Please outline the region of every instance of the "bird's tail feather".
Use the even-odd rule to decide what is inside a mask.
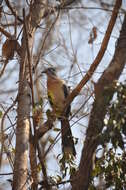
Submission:
[[[69,155],[69,153],[73,155],[74,156],[76,156],[76,152],[74,144],[74,139],[73,141],[72,133],[69,122],[68,118],[64,118],[60,119],[61,121],[61,128],[62,144],[62,149],[63,153],[68,153]]]

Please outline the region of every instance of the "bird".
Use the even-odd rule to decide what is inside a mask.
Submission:
[[[63,155],[67,156],[68,155],[73,155],[74,157],[76,156],[76,152],[74,142],[70,125],[69,120],[69,118],[71,106],[68,107],[65,113],[62,117],[62,112],[64,107],[67,96],[70,94],[70,90],[68,86],[66,85],[64,80],[60,79],[57,75],[56,70],[54,67],[50,67],[46,69],[41,73],[45,73],[47,76],[47,89],[48,99],[52,108],[52,109],[56,115],[56,116],[61,122],[61,131],[62,145],[62,149]]]

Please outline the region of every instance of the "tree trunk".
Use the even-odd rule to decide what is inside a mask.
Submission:
[[[14,168],[13,186],[13,190],[26,190],[27,188],[26,183],[27,185],[27,181],[28,175],[27,176],[28,167],[28,151],[29,141],[30,121],[30,116],[31,96],[31,90],[29,84],[29,71],[28,58],[26,44],[26,35],[24,30],[23,34],[21,48],[22,46],[22,53],[20,59],[19,83],[18,98],[17,120],[16,137],[15,159]],[[40,1],[35,1],[33,5],[31,5],[30,13],[29,14],[26,19],[26,23],[28,36],[29,40],[29,49],[31,53],[33,42],[35,31],[43,16],[44,15],[45,7],[44,8],[42,3],[47,4],[42,1],[44,0],[38,0]]]

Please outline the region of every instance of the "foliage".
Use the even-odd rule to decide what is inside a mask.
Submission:
[[[64,178],[68,175],[73,176],[75,173],[76,169],[76,165],[74,161],[74,156],[70,154],[65,154],[65,156],[64,154],[60,160],[59,159],[60,168],[62,173],[62,177]]]
[[[126,162],[126,158],[125,160],[126,154],[125,146],[126,132],[126,83],[119,83],[117,82],[115,86],[115,94],[114,99],[108,109],[108,111],[105,119],[104,120],[105,126],[102,133],[101,138],[101,144],[103,152],[99,156],[97,153],[96,158],[95,167],[92,174],[92,181],[90,186],[90,190],[93,189],[98,189],[96,186],[96,182],[97,182],[101,183],[104,189],[110,188],[114,190],[118,190],[122,189],[122,190],[126,188],[126,167],[125,169]]]

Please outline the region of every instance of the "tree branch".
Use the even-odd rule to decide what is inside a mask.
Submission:
[[[4,29],[4,28],[0,26],[0,32],[6,36],[7,38],[11,38],[12,40],[13,37],[10,33],[5,30]]]

